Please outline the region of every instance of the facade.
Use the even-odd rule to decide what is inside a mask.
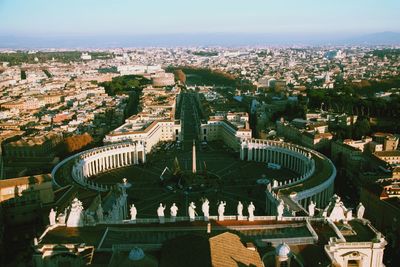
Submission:
[[[2,145],[5,159],[10,158],[14,159],[21,158],[45,158],[54,156],[54,150],[57,145],[62,141],[62,135],[55,133],[51,133],[46,135],[40,136],[28,137],[24,137],[19,140],[13,142],[9,142]]]
[[[251,138],[252,134],[251,129],[245,128],[238,128],[230,122],[226,120],[220,119],[210,119],[205,123],[201,123],[200,128],[200,140],[206,141],[210,141],[221,140],[228,146],[235,150],[239,150],[240,146],[240,141],[242,140]]]
[[[289,123],[283,120],[276,122],[277,133],[287,139],[300,144],[309,148],[316,149],[320,150],[329,147],[333,136],[331,133],[327,132],[328,126],[326,123],[322,123],[320,122],[314,123],[307,120],[296,119]]]
[[[146,153],[150,152],[154,145],[161,141],[174,141],[181,140],[181,126],[179,121],[167,120],[158,120],[150,122],[146,121],[142,123],[138,120],[127,120],[127,123],[119,128],[118,128],[111,133],[105,136],[104,143],[112,143],[128,141],[137,141],[145,144],[146,149]],[[132,123],[132,131],[125,131],[129,123],[133,122]],[[140,129],[134,130],[136,126],[142,126]]]
[[[0,181],[0,203],[3,209],[3,215],[5,223],[13,225],[27,223],[40,219],[39,214],[43,205],[48,205],[54,201],[54,195],[51,177],[48,173],[43,175],[36,175],[3,180]]]
[[[152,76],[152,82],[153,86],[157,87],[172,86],[175,84],[175,78],[173,73],[168,73],[160,72],[162,73],[158,73]]]

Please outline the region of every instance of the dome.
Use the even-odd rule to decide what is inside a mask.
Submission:
[[[144,258],[145,255],[142,249],[137,247],[136,247],[132,249],[129,254],[128,258],[132,261],[138,261]]]
[[[283,257],[288,257],[290,252],[290,247],[285,243],[283,243],[277,246],[275,252],[276,250],[276,256]]]

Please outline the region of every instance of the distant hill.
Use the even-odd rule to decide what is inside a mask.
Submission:
[[[268,45],[288,46],[297,45],[313,45],[311,46],[328,45],[400,45],[400,33],[394,32],[380,32],[360,36],[345,34],[333,34],[327,33],[323,34],[281,33],[204,33],[148,34],[131,35],[99,36],[6,36],[0,35],[0,48],[23,49],[58,48],[80,49],[91,48],[141,47],[150,47],[199,46],[226,46],[230,47],[237,46]]]
[[[342,41],[343,43],[348,44],[369,45],[400,45],[400,33],[394,32],[378,32],[380,33],[375,33],[364,35],[357,37],[347,39]]]

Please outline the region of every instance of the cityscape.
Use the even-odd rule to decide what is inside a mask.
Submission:
[[[400,4],[393,1],[377,4],[373,0],[331,3],[286,0],[281,3],[269,3],[257,0],[252,3],[219,2],[189,3],[154,1],[153,5],[120,0],[112,3],[101,0],[51,2],[43,0],[29,2],[5,0],[0,5],[0,80],[0,266],[21,267],[114,266],[207,267],[254,266],[261,267],[298,266],[361,267],[400,266],[400,19],[397,14]]]

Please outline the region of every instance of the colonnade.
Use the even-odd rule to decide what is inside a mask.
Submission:
[[[250,140],[242,142],[241,146],[240,155],[241,159],[244,160],[262,162],[278,164],[299,174],[299,177],[293,178],[290,183],[298,183],[309,178],[313,173],[315,169],[315,162],[310,151],[299,146],[281,142],[264,140],[250,139]],[[278,187],[285,184],[290,184],[282,182]]]
[[[75,160],[72,170],[72,176],[75,181],[83,185],[88,186],[94,189],[98,188],[100,192],[103,191],[103,187],[87,180],[87,178],[112,169],[143,163],[146,161],[145,145],[138,142],[127,142],[123,143],[113,144],[89,150],[78,155]]]
[[[336,168],[330,160],[321,154],[313,150],[296,145],[283,142],[275,141],[252,139],[242,141],[240,155],[242,160],[262,162],[278,164],[299,174],[299,176],[282,181],[271,181],[270,190],[267,190],[267,202],[272,202],[267,204],[268,210],[274,210],[279,198],[279,194],[283,192],[291,192],[290,187],[297,185],[292,191],[296,193],[290,198],[306,209],[312,200],[319,207],[323,207],[328,203],[334,192],[334,180],[336,176]],[[316,172],[316,160],[327,161],[329,164],[322,165],[331,169],[327,177],[317,177]],[[311,179],[317,179],[321,181],[310,187],[303,183]],[[297,186],[301,184],[304,186]]]

